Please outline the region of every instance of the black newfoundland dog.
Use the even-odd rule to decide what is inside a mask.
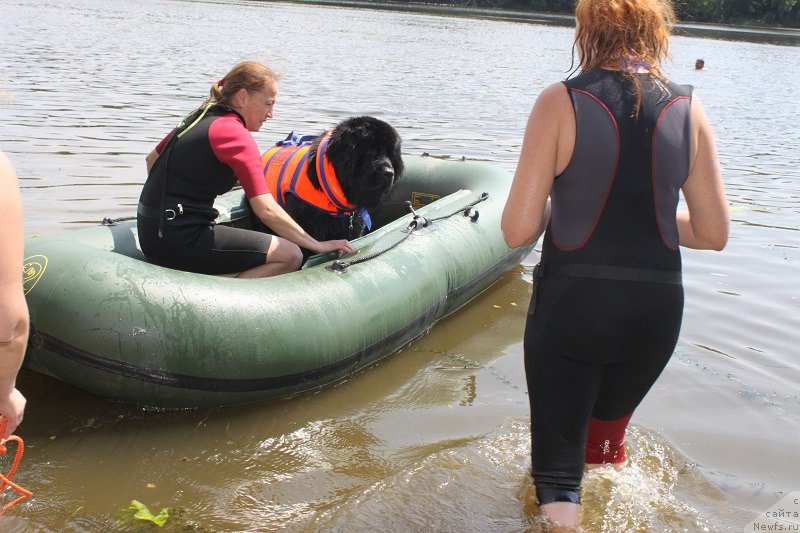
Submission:
[[[404,168],[401,156],[401,140],[395,129],[386,122],[370,116],[358,116],[342,121],[331,130],[309,141],[305,138],[284,141],[263,154],[264,171],[270,190],[289,215],[312,236],[317,240],[346,239],[350,240],[363,235],[372,228],[368,209],[376,208],[402,175]],[[313,253],[303,249],[304,259]]]

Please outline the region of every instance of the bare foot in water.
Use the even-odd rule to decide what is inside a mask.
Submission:
[[[549,523],[551,532],[556,533],[570,533],[579,531],[579,505],[569,502],[554,502],[541,506],[542,513],[547,519]]]

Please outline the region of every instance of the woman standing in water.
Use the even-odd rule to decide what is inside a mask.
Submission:
[[[514,181],[503,215],[502,228],[508,246],[517,247],[536,241],[546,227],[540,264],[535,268],[535,295],[529,310],[524,339],[526,374],[531,406],[532,442],[532,473],[540,507],[551,522],[565,526],[577,526],[584,464],[622,464],[625,460],[625,431],[632,414],[668,362],[678,340],[683,309],[680,247],[721,250],[728,240],[729,215],[713,131],[699,99],[692,95],[692,88],[667,81],[660,66],[668,54],[668,37],[675,15],[670,0],[578,0],[575,39],[581,74],[564,82],[551,85],[540,94],[529,117]],[[677,211],[680,190],[689,209]]]

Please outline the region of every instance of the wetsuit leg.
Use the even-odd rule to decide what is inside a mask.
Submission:
[[[588,425],[584,422],[591,417],[592,405],[591,399],[597,391],[601,370],[598,365],[588,365],[574,361],[546,341],[536,345],[534,357],[526,357],[526,372],[531,410],[532,472],[540,505],[560,501],[579,503]],[[529,346],[526,342],[526,353]]]
[[[193,264],[201,267],[206,273],[215,274],[221,274],[244,271],[265,264],[272,235],[255,231],[220,225],[207,227],[198,238]]]
[[[564,318],[557,308],[571,282],[563,278],[541,280],[536,290],[535,309],[529,310],[524,339],[526,377],[531,411],[532,473],[540,506],[554,501],[580,503],[580,490],[584,460],[584,450],[587,434],[587,423],[593,408],[593,399],[599,387],[601,372],[601,366],[578,361],[571,357],[561,340],[561,333],[567,326],[561,322]]]
[[[532,439],[532,472],[540,504],[562,501],[579,502],[584,463],[587,458],[587,443],[600,446],[601,460],[618,459],[624,442],[624,431],[630,416],[665,366],[674,348],[679,330],[684,295],[680,286],[633,282],[568,278],[548,278],[539,282],[534,315],[528,317],[525,335],[525,365],[531,407]],[[601,453],[607,446],[610,456]],[[590,425],[592,416],[598,421]]]
[[[626,460],[625,446],[625,430],[632,415],[666,366],[677,343],[683,306],[679,306],[681,313],[676,315],[675,312],[664,315],[664,335],[653,338],[650,350],[640,353],[626,361],[605,365],[590,422],[586,450],[586,464],[622,463]]]
[[[266,233],[220,225],[165,225],[163,240],[155,237],[157,230],[157,220],[139,216],[139,232],[142,249],[149,259],[158,264],[182,270],[207,274],[225,274],[244,271],[265,264],[268,251],[272,236]]]

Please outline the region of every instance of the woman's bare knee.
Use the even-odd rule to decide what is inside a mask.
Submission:
[[[265,263],[256,267],[237,273],[223,274],[227,277],[248,278],[259,278],[268,277],[291,272],[298,270],[302,263],[303,256],[299,247],[290,241],[274,236],[267,251]]]
[[[302,263],[303,255],[298,245],[285,239],[278,237],[273,237],[267,253],[266,264],[277,264],[279,263],[285,265],[285,272],[291,272],[299,269]]]

